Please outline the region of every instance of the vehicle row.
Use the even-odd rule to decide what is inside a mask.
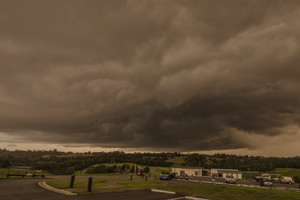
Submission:
[[[262,178],[263,179],[270,182],[278,182],[282,183],[291,184],[295,183],[294,179],[291,177],[285,176],[281,176],[280,178],[272,176],[273,175],[264,174],[260,176],[256,176],[255,178],[257,182],[261,182]]]
[[[171,172],[162,172],[160,175],[160,180],[168,180],[177,179],[181,179],[188,180],[188,175],[184,173],[179,174],[174,172],[170,173]]]
[[[293,178],[291,177],[282,176],[279,180],[277,180],[273,178],[269,175],[262,175],[256,177],[257,182],[259,182],[260,186],[265,187],[273,187],[273,182],[277,182],[279,181],[282,183],[293,184],[294,182]],[[189,178],[187,174],[183,173],[177,174],[179,173],[173,172],[162,172],[160,175],[160,180],[166,180],[179,179],[188,180]],[[231,174],[229,174],[225,177],[224,182],[230,184],[235,184],[237,183],[237,179]],[[215,180],[213,176],[212,178],[213,182]]]

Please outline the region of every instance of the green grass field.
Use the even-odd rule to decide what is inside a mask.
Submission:
[[[18,173],[18,171],[16,170],[5,168],[0,168],[0,178],[6,178],[7,177],[7,173]],[[23,171],[19,171],[20,174],[25,173]]]
[[[293,177],[297,176],[300,177],[300,169],[292,168],[277,168],[274,170],[270,172],[273,173],[279,174],[283,176],[288,176]]]
[[[52,181],[47,181],[47,184],[53,187],[60,189],[65,189],[69,188],[70,181],[68,180],[54,180]],[[88,181],[84,180],[76,180],[74,183],[74,188],[87,188],[88,186]],[[98,187],[105,186],[104,182],[107,182],[104,180],[93,180],[93,184],[91,184],[95,187]]]
[[[14,174],[29,174],[23,178],[32,178],[32,173],[34,172],[30,171],[17,170],[6,168],[0,168],[0,178],[7,178],[7,173]],[[21,178],[23,177],[17,176],[11,176],[8,178]],[[37,178],[41,178],[39,175],[38,177],[34,177]],[[47,176],[46,173],[45,175]]]
[[[142,190],[159,189],[178,192],[193,195],[197,195],[217,200],[238,200],[242,199],[253,200],[261,199],[268,200],[300,200],[300,192],[282,190],[282,191],[271,189],[248,188],[232,186],[226,186],[203,184],[192,184],[176,183],[165,181],[136,181],[114,180],[103,180],[93,185],[96,187],[100,186],[104,186],[112,181],[116,185],[122,186],[121,187],[111,188],[94,188],[93,192],[97,193],[106,192],[116,192],[130,190]],[[47,183],[53,187],[60,188],[64,188],[68,187],[69,181],[61,181],[47,181]],[[75,187],[79,188],[82,187],[87,187],[87,179],[76,184],[75,180]],[[74,192],[82,193],[82,189]]]

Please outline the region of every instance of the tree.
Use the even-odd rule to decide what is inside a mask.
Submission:
[[[106,166],[104,165],[99,165],[95,167],[91,166],[87,169],[86,173],[91,174],[103,173],[107,172],[106,170]]]
[[[150,168],[148,166],[144,168],[144,173],[150,173]]]
[[[186,165],[191,166],[204,167],[204,166],[206,163],[206,156],[204,155],[199,154],[195,153],[189,155],[184,159],[186,164]]]
[[[116,173],[116,168],[110,166],[106,168],[106,172],[109,173]]]
[[[122,171],[127,172],[130,168],[131,167],[127,164],[123,164],[121,168]]]
[[[129,171],[129,173],[134,173],[135,169],[135,165],[132,165]]]
[[[6,159],[2,161],[1,167],[3,168],[7,168],[11,166],[10,162]]]

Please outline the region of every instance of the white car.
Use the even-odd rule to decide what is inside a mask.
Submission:
[[[271,176],[268,174],[263,174],[261,177],[261,178],[271,180]]]
[[[225,183],[236,184],[236,179],[231,175],[227,175],[225,178]]]
[[[277,174],[271,174],[270,177],[272,182],[279,182],[279,178]]]
[[[260,184],[263,188],[263,186],[272,187],[273,187],[273,184],[270,179],[266,178],[262,178],[260,181]]]

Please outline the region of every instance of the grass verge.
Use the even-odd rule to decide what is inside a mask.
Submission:
[[[129,190],[145,190],[156,189],[173,191],[181,193],[193,195],[197,195],[208,198],[218,200],[238,200],[242,199],[253,200],[259,199],[270,200],[300,200],[300,192],[291,191],[268,189],[253,188],[249,188],[230,186],[217,185],[199,184],[195,184],[177,183],[165,181],[142,181],[112,180],[101,180],[100,182],[93,184],[93,193],[112,192],[117,192]],[[47,183],[53,187],[60,188],[68,187],[69,181],[47,181]],[[87,180],[82,180],[77,185],[75,180],[75,187],[87,187]],[[112,181],[114,185],[122,186],[120,187],[96,188],[108,185],[112,185]],[[73,192],[82,193],[82,190],[75,191]]]
[[[64,180],[50,180],[52,181],[47,181],[47,184],[53,187],[60,189],[65,189],[69,188],[70,181]],[[76,180],[74,183],[74,188],[87,188],[88,186],[88,181],[84,180]],[[93,180],[93,186],[96,187],[101,187],[106,185],[104,183],[107,181],[103,180]]]

